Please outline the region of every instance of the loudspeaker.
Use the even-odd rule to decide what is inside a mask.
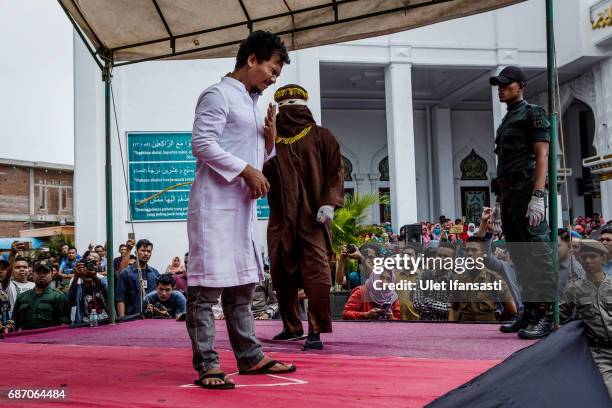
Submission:
[[[421,243],[421,224],[417,223],[415,224],[407,224],[401,227],[400,231],[400,235],[405,242],[410,242]]]

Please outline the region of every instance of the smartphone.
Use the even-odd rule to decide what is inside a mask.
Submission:
[[[129,233],[128,234],[128,240],[135,240],[135,233],[131,232]]]
[[[29,242],[23,242],[23,249],[26,250],[30,250],[31,248],[31,243]]]

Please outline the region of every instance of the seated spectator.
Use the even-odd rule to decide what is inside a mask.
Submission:
[[[346,285],[350,291],[352,290],[361,285],[362,285],[361,276],[359,269],[359,263],[363,258],[362,254],[358,248],[354,245],[349,245],[341,247],[341,250],[336,267],[336,284],[341,285]]]
[[[612,399],[612,372],[610,368],[611,345],[610,332],[612,325],[612,305],[608,302],[612,295],[612,280],[604,274],[603,265],[609,254],[607,248],[600,242],[593,240],[584,240],[581,244],[579,257],[585,271],[585,278],[571,282],[567,286],[562,300],[559,306],[560,318],[562,322],[567,321],[575,315],[584,322],[586,338],[593,358],[601,373],[609,394]]]
[[[612,277],[612,226],[608,226],[603,228],[600,234],[599,240],[606,248],[608,250],[608,254],[606,258],[603,266],[604,272],[608,277]]]
[[[68,258],[68,253],[70,246],[67,244],[63,244],[61,248],[59,263],[60,261],[60,264]]]
[[[448,282],[451,277],[452,270],[443,267],[430,270],[425,270],[419,274],[416,290],[414,291],[413,302],[414,308],[419,314],[419,320],[424,321],[439,321],[444,322],[448,320],[450,305],[449,300],[448,283],[445,289],[431,288],[425,285],[421,285],[420,281]],[[439,260],[438,262],[443,266],[447,264],[446,260],[450,258],[454,260],[455,254],[455,248],[449,243],[443,240],[437,244],[437,250],[434,245],[430,245],[435,241],[431,241],[426,253],[426,259],[431,258],[435,255]]]
[[[114,269],[116,276],[118,276],[118,273],[122,271],[119,270],[121,262],[123,256],[127,250],[127,245],[123,243],[119,245],[119,254],[121,255],[113,259],[113,263]]]
[[[572,281],[584,278],[585,273],[583,268],[574,255],[579,247],[579,241],[576,239],[571,239],[571,233],[564,229],[558,229],[558,258],[559,262],[558,267],[558,286],[560,294],[562,294],[567,284]],[[576,243],[578,245],[572,245],[572,243]],[[577,247],[574,250],[573,246]]]
[[[184,269],[185,270],[173,273],[173,276],[175,284],[175,289],[179,291],[184,294],[186,293],[188,285],[187,282],[187,273],[188,257],[189,253],[187,252],[184,256]]]
[[[449,321],[495,321],[499,319],[496,315],[497,305],[501,305],[500,319],[506,321],[517,315],[517,309],[508,285],[501,275],[487,268],[477,269],[477,259],[484,259],[485,251],[483,247],[484,243],[476,237],[468,237],[465,247],[465,259],[472,259],[474,268],[468,268],[462,273],[457,275],[458,282],[483,284],[503,281],[501,291],[487,290],[474,290],[456,291],[453,295],[453,300],[449,314]]]
[[[107,270],[107,263],[106,252],[103,246],[101,245],[96,245],[94,249],[95,253],[97,253],[100,259],[98,270],[97,272],[104,276],[106,276]]]
[[[275,317],[279,309],[278,301],[275,293],[273,289],[271,275],[267,272],[264,271],[264,280],[258,283],[254,291],[254,296],[251,304],[251,308],[254,318],[258,320],[266,320]]]
[[[386,270],[379,274],[373,273],[367,280],[365,284],[354,289],[349,298],[344,308],[342,315],[343,320],[400,320],[400,307],[397,293],[392,290],[379,288],[375,288],[375,280],[381,281],[376,283],[376,287],[385,283],[393,282],[393,272]]]
[[[14,306],[18,295],[34,288],[35,284],[27,279],[30,267],[31,267],[31,261],[27,258],[15,255],[17,252],[23,245],[22,243],[14,243],[12,247],[11,258],[12,268],[10,268],[12,275],[12,279],[6,290],[7,295],[10,303],[11,310],[14,310]]]
[[[22,329],[27,330],[50,327],[69,323],[69,309],[67,304],[65,295],[49,286],[52,278],[52,270],[45,260],[36,264],[33,270],[33,275],[35,287],[19,295],[16,300],[13,309],[12,318],[4,328],[8,331],[14,331]]]
[[[172,273],[172,274],[180,272],[185,272],[185,267],[181,262],[179,256],[175,256],[172,260],[172,261],[167,267],[165,273]]]
[[[10,283],[9,262],[5,259],[0,259],[0,331],[10,318],[10,312],[11,308],[9,300],[8,295],[5,290]]]
[[[186,298],[182,293],[174,289],[174,281],[171,274],[163,274],[157,278],[155,291],[150,292],[145,298],[143,306],[145,317],[150,318],[164,318],[169,319],[173,318],[177,320],[181,319],[186,312]]]
[[[404,290],[396,290],[400,304],[400,319],[404,321],[412,321],[419,320],[419,316],[418,311],[414,308],[413,299],[414,291],[406,289]],[[422,270],[414,271],[403,269],[396,270],[395,275],[398,281],[416,282],[421,271]],[[398,249],[398,255],[399,253],[402,257],[404,254],[413,259],[417,258],[417,246],[409,243],[408,245]]]
[[[126,242],[127,250],[122,259],[120,267],[127,266],[120,274],[117,289],[117,309],[119,318],[141,314],[143,313],[143,301],[150,289],[155,288],[157,279],[160,274],[156,269],[148,265],[153,249],[153,245],[149,240],[141,239],[136,244],[137,261],[130,265],[130,256],[134,243],[133,239]]]
[[[75,308],[74,324],[90,323],[90,313],[95,310],[99,320],[104,320],[108,319],[107,308],[107,290],[105,286],[101,281],[96,271],[98,266],[98,253],[92,252],[84,263],[78,263],[74,271],[72,280],[68,292],[67,299],[68,305]]]
[[[67,291],[75,267],[80,260],[80,258],[77,253],[77,249],[75,247],[71,247],[68,249],[67,258],[60,264],[60,268],[59,275],[62,280],[60,290]]]

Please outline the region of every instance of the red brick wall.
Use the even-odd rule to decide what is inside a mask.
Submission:
[[[0,221],[0,237],[19,237],[19,231],[29,227],[23,222],[7,221]]]
[[[11,216],[31,217],[29,200],[30,190],[30,168],[0,164],[0,214],[10,221],[0,221],[0,237],[18,237],[20,230],[41,227],[42,223],[30,224],[25,221],[10,220]],[[73,216],[73,175],[72,171],[34,169],[34,215],[67,216]],[[41,191],[45,196],[45,207],[41,209]],[[60,193],[63,197],[60,209]],[[55,224],[46,224],[50,226]]]
[[[29,169],[4,165],[0,165],[0,214],[29,214]]]

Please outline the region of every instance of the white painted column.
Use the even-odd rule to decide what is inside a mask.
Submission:
[[[506,104],[499,101],[498,88],[499,87],[491,86],[492,105],[493,119],[494,128],[493,131],[493,137],[495,140],[496,132],[502,121],[504,116],[507,112],[507,108]],[[497,76],[501,71],[504,67],[497,67],[491,71],[491,76]]]
[[[600,180],[601,199],[602,215],[606,222],[612,219],[612,174],[607,174],[609,178]]]
[[[437,203],[438,214],[433,214],[433,218],[437,219],[440,215],[444,215],[448,218],[453,219],[459,217],[455,207],[455,189],[453,169],[453,149],[451,119],[451,109],[447,107],[439,107],[437,106],[432,109],[432,127],[434,163],[435,168],[434,175]]]
[[[101,73],[80,38],[75,34],[73,39],[74,45],[74,160],[73,196],[75,225],[75,237],[77,249],[82,252],[86,249],[89,242],[104,242],[106,234],[105,229],[105,190],[104,165],[105,159],[104,108],[104,92]]]
[[[392,63],[385,68],[387,134],[389,161],[392,224],[396,232],[403,225],[417,222],[417,198],[415,160],[412,90],[411,63]]]
[[[492,104],[493,122],[493,134],[492,136],[495,141],[497,130],[501,124],[502,121],[507,112],[507,105],[499,101],[498,88],[492,86],[491,89]],[[499,74],[504,67],[499,66],[491,71],[491,76],[495,76]],[[491,191],[491,204],[495,203],[496,199],[496,195]],[[496,169],[492,169],[489,173],[496,177],[497,171]],[[495,162],[497,165],[497,155],[495,155]]]
[[[380,176],[378,173],[368,173],[367,176],[370,183],[370,191],[378,194],[378,183]],[[379,206],[372,206],[370,211],[371,215],[371,220],[376,223],[380,223],[381,222],[379,214]]]

